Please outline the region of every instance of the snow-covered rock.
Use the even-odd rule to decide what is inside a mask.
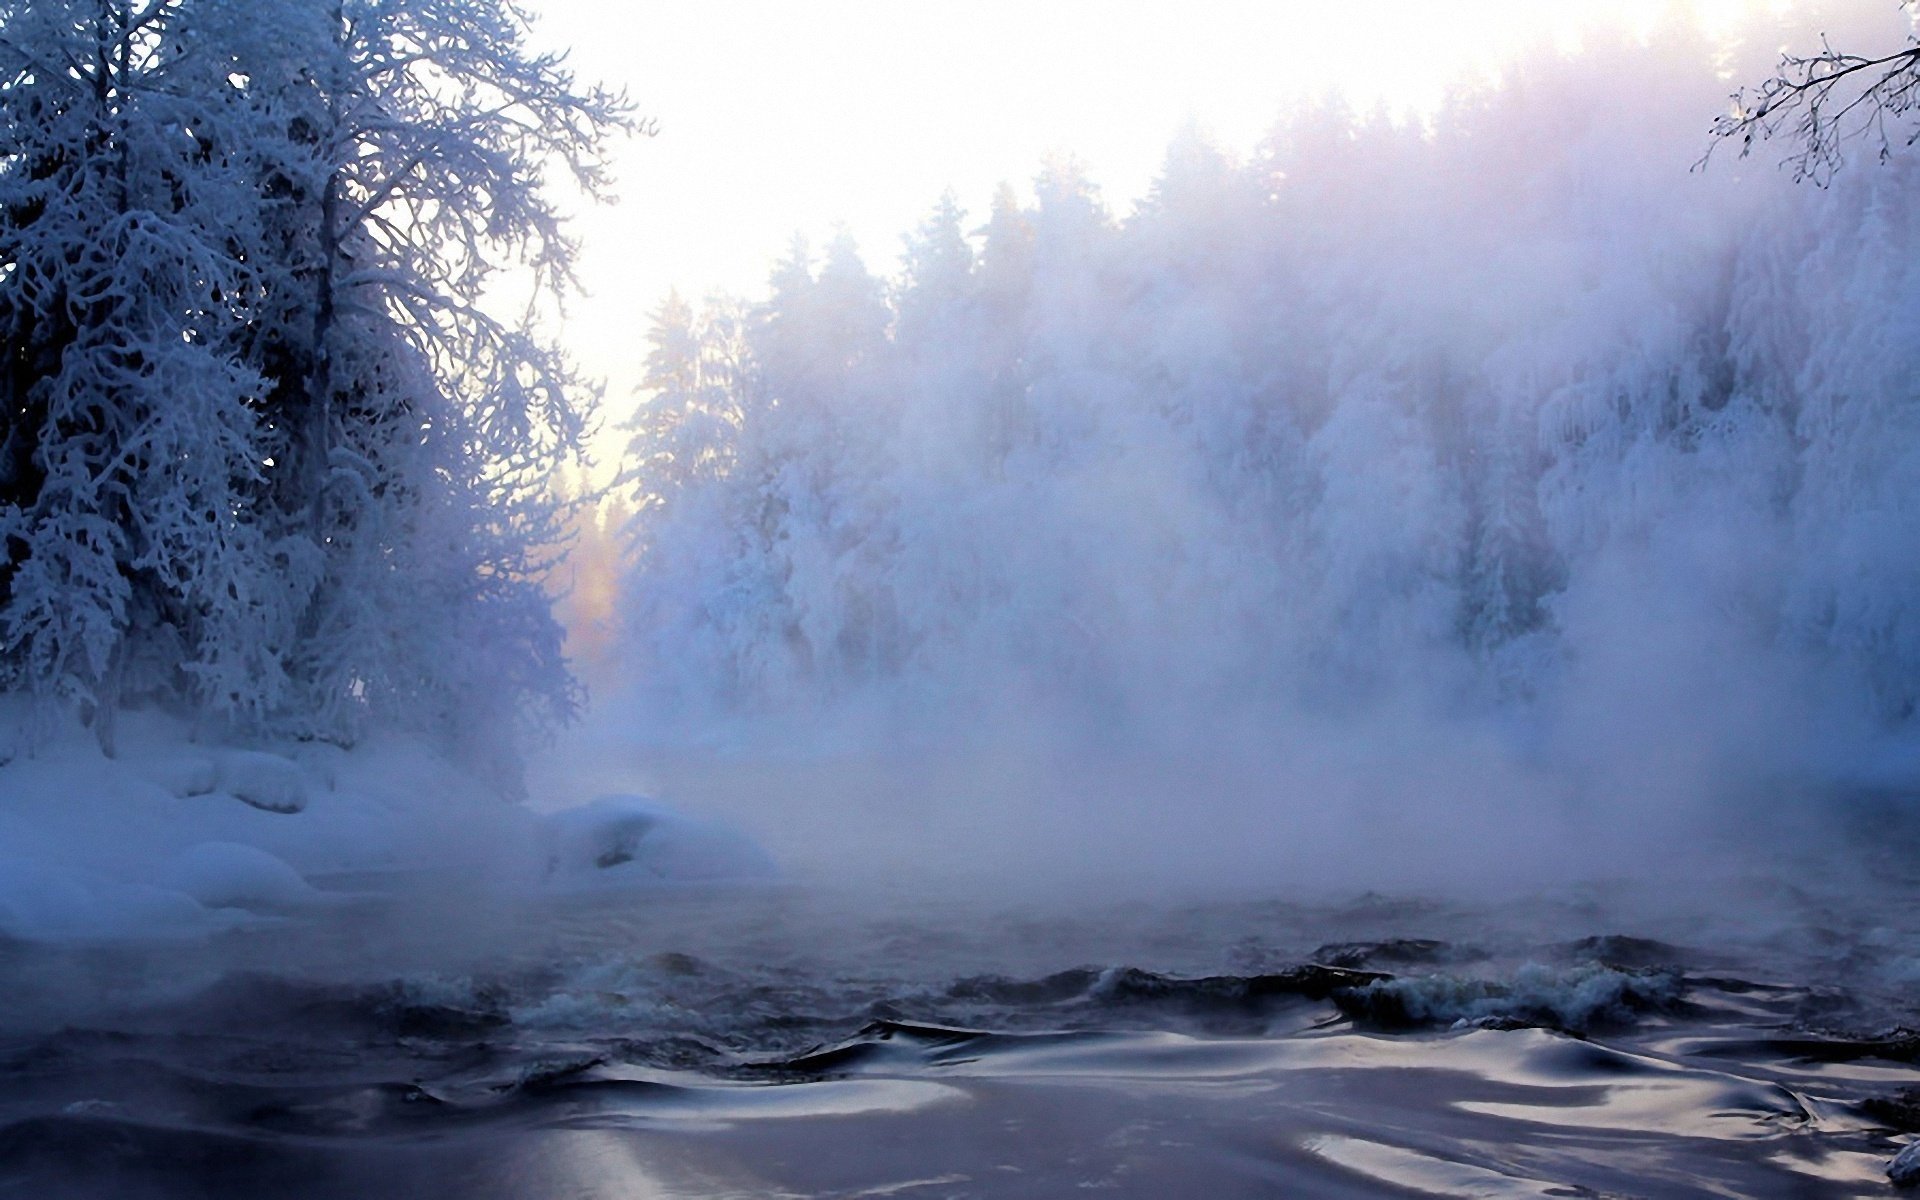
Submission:
[[[287,862],[259,848],[232,842],[216,841],[199,843],[178,855],[162,880],[207,908],[236,908],[252,910],[286,910],[310,906],[320,896]]]
[[[581,807],[550,814],[547,818],[549,845],[546,876],[555,884],[644,883],[680,883],[764,880],[777,874],[773,860],[746,834],[720,822],[684,815],[650,798],[634,795],[604,795]]]
[[[309,802],[309,777],[299,764],[281,756],[257,751],[230,750],[221,752],[218,758],[218,788],[255,807],[270,812],[288,814],[302,812]]]
[[[220,925],[203,906],[179,890],[87,870],[17,858],[0,858],[0,935],[32,941],[85,942],[134,938],[166,938],[199,934]]]
[[[208,794],[218,789],[220,776],[218,763],[209,754],[179,753],[157,757],[139,764],[138,769],[142,777],[177,797],[186,798]]]

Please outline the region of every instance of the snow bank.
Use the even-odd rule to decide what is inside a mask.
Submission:
[[[117,939],[135,937],[170,937],[211,932],[229,926],[232,921],[210,912],[185,893],[152,884],[112,876],[67,862],[40,862],[17,856],[0,857],[0,934],[24,940],[59,941]]]
[[[44,739],[0,762],[0,937],[48,943],[200,936],[264,922],[309,918],[369,891],[480,889],[510,897],[594,887],[725,883],[769,877],[771,859],[743,833],[637,796],[605,796],[584,807],[542,813],[508,802],[451,763],[411,741],[370,742],[350,751],[314,743],[242,748],[195,745],[181,724],[146,714],[126,715],[118,758],[109,759],[78,729]],[[0,700],[0,746],[28,746],[23,711]]]
[[[321,895],[285,861],[260,849],[239,843],[221,841],[201,843],[177,856],[164,876],[167,883],[207,908],[296,909],[316,903]]]

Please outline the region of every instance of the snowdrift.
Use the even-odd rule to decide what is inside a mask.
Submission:
[[[78,730],[12,754],[0,767],[0,938],[46,942],[201,936],[229,929],[314,915],[438,878],[524,900],[575,891],[725,885],[772,879],[774,861],[743,832],[639,796],[621,795],[545,812],[508,802],[452,765],[405,739],[371,743],[350,751],[317,742],[245,749],[193,743],[171,720],[137,716],[127,721],[118,758],[108,759]],[[0,744],[22,746],[18,711],[0,714],[8,723]]]

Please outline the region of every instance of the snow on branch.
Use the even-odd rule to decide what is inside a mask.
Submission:
[[[1795,178],[1825,185],[1842,163],[1847,143],[1857,140],[1867,143],[1884,162],[1896,148],[1920,140],[1920,127],[1906,128],[1908,118],[1920,101],[1920,42],[1884,55],[1869,57],[1834,49],[1823,36],[1820,52],[1810,55],[1783,54],[1776,75],[1754,88],[1743,88],[1732,96],[1730,111],[1716,118],[1711,128],[1715,140],[1737,142],[1744,158],[1757,144],[1785,133],[1794,147],[1784,162],[1791,164]]]

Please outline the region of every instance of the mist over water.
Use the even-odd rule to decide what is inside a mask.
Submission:
[[[1736,81],[1763,77],[1787,31],[1758,22],[1724,45],[1684,28],[1517,65],[1498,89],[1462,94],[1422,128],[1325,107],[1288,116],[1245,158],[1184,137],[1148,198],[1118,212],[1064,158],[985,215],[940,208],[910,238],[901,274],[883,282],[844,239],[776,267],[769,303],[664,311],[634,446],[637,554],[622,599],[628,685],[595,718],[611,741],[640,743],[659,781],[744,820],[804,860],[824,841],[922,872],[925,846],[1013,879],[1074,870],[1206,882],[1486,887],[1581,875],[1698,873],[1710,847],[1801,848],[1915,786],[1913,715],[1920,683],[1920,425],[1914,155],[1876,165],[1865,151],[1826,189],[1794,184],[1768,145],[1742,161],[1723,145],[1703,167],[1706,122]],[[1813,16],[1856,46],[1898,41],[1898,13]]]

